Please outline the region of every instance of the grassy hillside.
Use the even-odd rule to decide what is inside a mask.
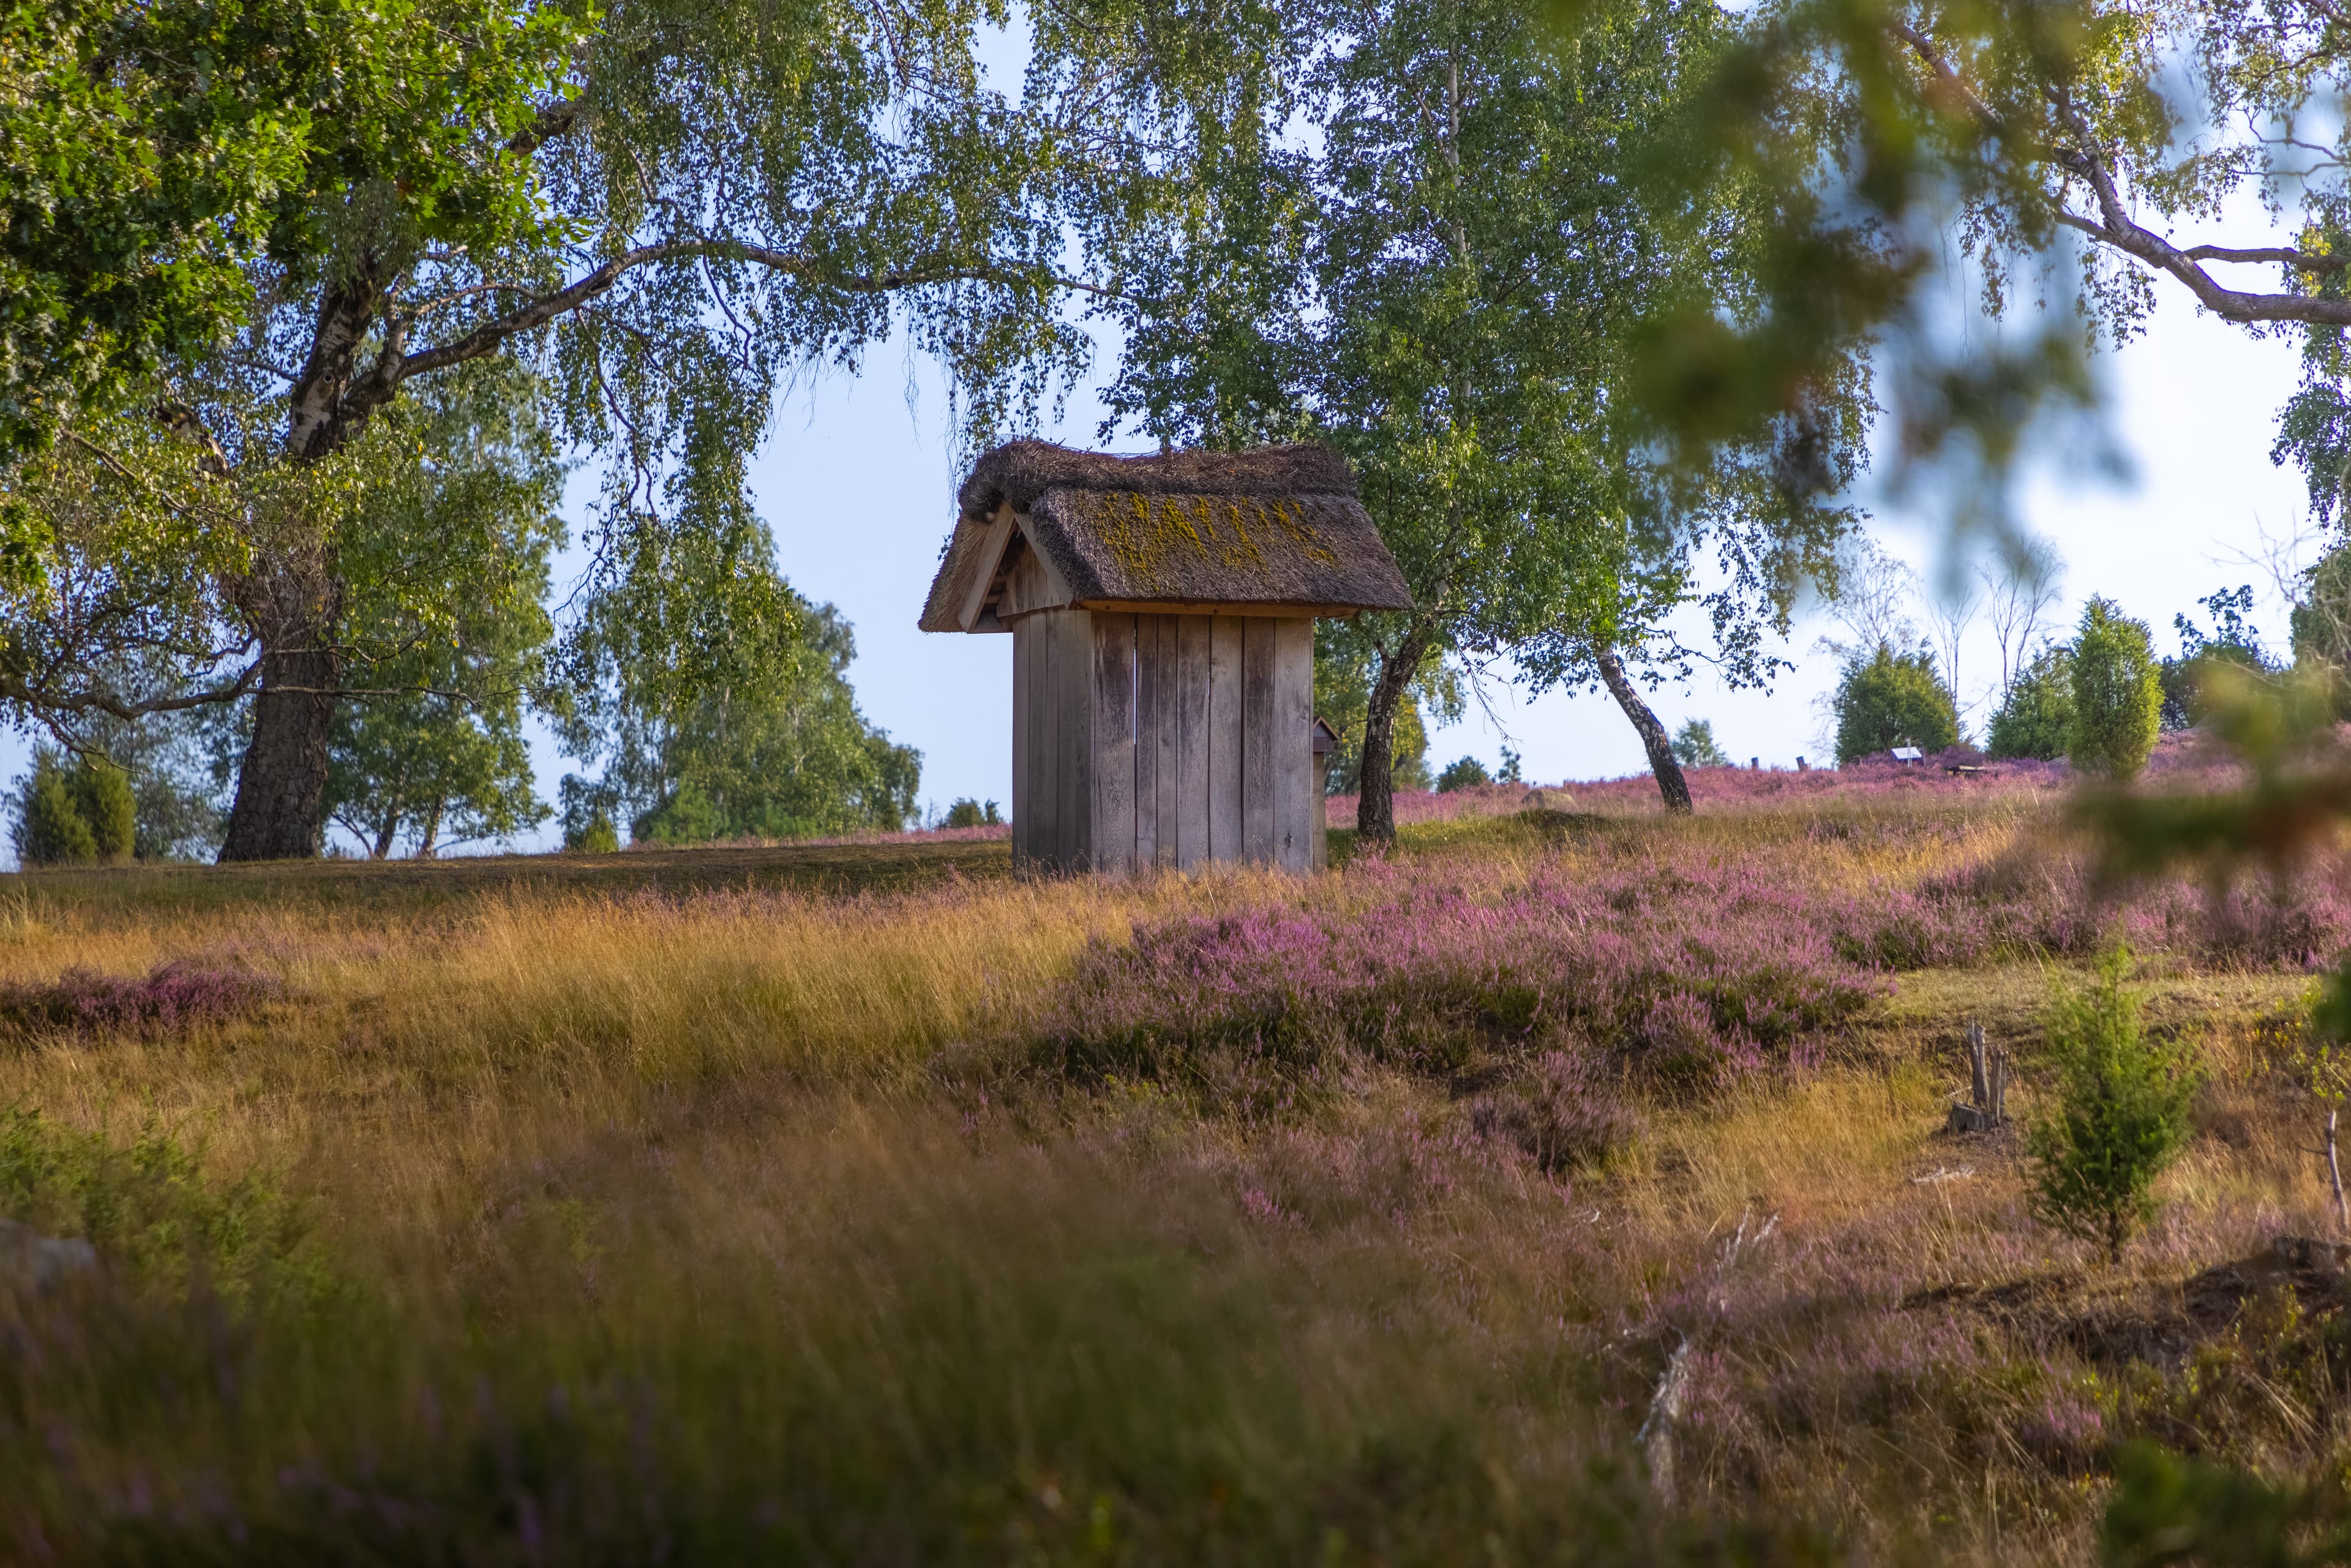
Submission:
[[[2308,1103],[2285,1071],[2310,967],[2351,942],[2332,866],[2287,887],[2151,886],[2103,902],[2062,831],[2062,794],[2042,778],[1808,779],[1779,791],[1723,779],[1693,821],[1666,821],[1635,791],[1583,790],[1528,810],[1499,790],[1406,826],[1399,852],[1306,882],[1246,872],[1113,883],[1016,879],[1000,840],[385,865],[0,877],[0,1217],[96,1243],[101,1266],[0,1292],[0,1558],[904,1563],[2089,1561],[2121,1445],[2142,1435],[2281,1475],[2336,1457],[2345,1361],[2338,1276],[2265,1250],[2276,1234],[2333,1235]],[[1940,1132],[1970,1019],[2016,1053],[2029,1113],[2049,988],[2119,931],[2133,942],[2155,1027],[2197,1043],[2212,1072],[2158,1225],[2112,1270],[2030,1218],[2014,1139]],[[1678,1416],[1635,1441],[1678,1350]]]

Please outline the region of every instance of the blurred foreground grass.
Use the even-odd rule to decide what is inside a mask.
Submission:
[[[0,1029],[0,1217],[98,1245],[99,1270],[0,1290],[0,1556],[20,1561],[1719,1562],[2087,1560],[2115,1443],[2148,1434],[2252,1465],[2302,1469],[2339,1452],[2345,1340],[2333,1303],[2247,1286],[2224,1322],[2193,1308],[2199,1279],[2326,1218],[2304,1106],[2275,1068],[2300,976],[2161,958],[2148,968],[2157,1027],[2192,1031],[2219,1068],[2162,1227],[2109,1276],[2030,1222],[2011,1145],[1938,1136],[1961,1021],[1978,1017],[2029,1066],[2048,971],[2036,955],[1913,973],[1800,1068],[1695,1095],[1635,1094],[1617,1137],[1566,1162],[1529,1158],[1487,1111],[1529,1068],[1507,1039],[1440,1072],[1343,1056],[1273,1095],[1210,1102],[1182,1082],[1061,1076],[1029,1048],[1090,946],[1181,916],[1348,908],[1388,885],[1362,865],[1307,884],[1245,871],[1119,883],[1015,879],[999,843],[0,878],[0,984],[41,985],[75,967],[134,977],[167,961],[249,968],[276,983],[249,1017],[170,1032]],[[1855,890],[1915,886],[2040,844],[2046,802],[1996,799],[1708,815],[1687,822],[1552,811],[1407,828],[1402,859],[1489,885],[1591,874],[1607,856],[1729,854]],[[1635,1437],[1676,1348],[1688,1344],[1668,1494]]]

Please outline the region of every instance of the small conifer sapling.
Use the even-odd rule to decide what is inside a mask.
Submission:
[[[2131,956],[2118,945],[2102,957],[2095,981],[2084,989],[2060,989],[2050,1012],[2046,1045],[2055,1077],[2047,1107],[2027,1127],[2035,1214],[2055,1229],[2102,1248],[2109,1263],[2118,1261],[2125,1241],[2152,1216],[2152,1183],[2185,1146],[2190,1133],[2189,1108],[2200,1082],[2200,1072],[2189,1051],[2144,1037],[2137,997],[2126,984]]]

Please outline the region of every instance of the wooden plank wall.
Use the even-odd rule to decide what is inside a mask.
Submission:
[[[1091,859],[1094,808],[1093,781],[1094,639],[1092,615],[1081,609],[1037,612],[1014,621],[1013,852],[1017,862],[1033,862],[1050,869],[1083,869]]]
[[[1012,854],[1017,863],[1028,858],[1029,852],[1027,836],[1032,820],[1028,789],[1033,774],[1029,754],[1031,708],[1029,686],[1033,632],[1029,621],[1013,622],[1013,716],[1011,823]]]
[[[1141,801],[1136,761],[1137,617],[1132,614],[1099,614],[1092,617],[1090,661],[1078,661],[1089,673],[1092,695],[1092,831],[1081,863],[1071,860],[1072,868],[1122,872],[1132,869]]]
[[[1311,748],[1312,713],[1312,622],[1304,619],[1272,620],[1273,634],[1271,709],[1266,719],[1271,776],[1270,859],[1286,868],[1303,872],[1315,866],[1314,809],[1321,798]]]
[[[1242,752],[1243,717],[1241,702],[1242,618],[1215,617],[1210,625],[1208,716],[1208,839],[1212,859],[1238,859],[1242,852]]]
[[[1321,799],[1312,747],[1312,622],[1305,618],[1138,614],[1062,610],[1025,614],[1014,622],[1013,850],[1016,861],[1054,870],[1123,873],[1154,866],[1189,867],[1212,860],[1251,860],[1304,872],[1320,864]]]
[[[1035,612],[1015,621],[1015,738],[1013,844],[1016,859],[1052,869],[1123,873],[1151,867],[1189,867],[1212,860],[1250,860],[1306,872],[1317,863],[1318,793],[1311,748],[1312,642],[1311,620],[1073,612]]]

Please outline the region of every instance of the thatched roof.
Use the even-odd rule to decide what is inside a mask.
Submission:
[[[1050,565],[1074,604],[1296,606],[1304,611],[1409,609],[1410,591],[1356,496],[1353,476],[1342,458],[1321,445],[1295,444],[1234,453],[1193,451],[1125,459],[1023,440],[983,455],[960,494],[959,518],[920,622],[925,631],[964,631],[963,614],[977,594],[992,610],[1012,537],[997,524],[1000,507],[1010,506],[1019,535]]]

